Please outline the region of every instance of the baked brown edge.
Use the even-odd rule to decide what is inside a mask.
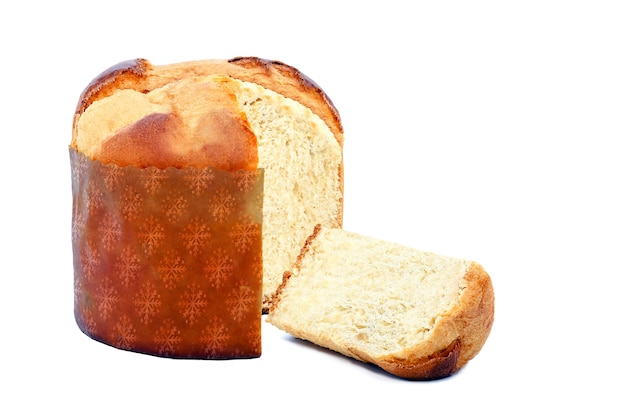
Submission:
[[[472,262],[469,266],[465,276],[466,286],[452,321],[459,333],[462,346],[458,364],[459,368],[463,367],[467,362],[477,355],[484,345],[491,331],[495,316],[495,295],[491,278],[481,265]]]
[[[292,269],[284,272],[282,281],[267,303],[267,313],[270,314],[275,310],[279,303],[283,292],[289,281],[294,275],[294,271],[300,270],[303,259],[311,248],[315,240],[318,236],[322,229],[322,225],[318,224],[314,227],[313,231],[306,240],[300,252],[295,261]]]
[[[453,374],[459,369],[458,362],[462,347],[461,339],[457,339],[447,347],[440,351],[414,361],[409,362],[394,360],[374,360],[373,363],[389,373],[402,378],[413,380],[434,380],[444,378]]]
[[[495,298],[491,279],[482,266],[471,261],[464,276],[466,285],[457,305],[447,314],[440,319],[435,329],[451,330],[457,333],[457,338],[446,347],[428,356],[415,359],[400,360],[389,356],[381,359],[368,358],[364,359],[377,365],[390,373],[403,378],[418,380],[434,380],[449,376],[457,372],[479,353],[486,341],[493,325],[494,318]]]
[[[85,88],[80,95],[73,118],[71,147],[76,148],[75,143],[77,132],[77,126],[78,120],[84,111],[94,102],[98,100],[111,95],[116,91],[122,89],[133,89],[137,90],[149,69],[152,65],[146,59],[135,59],[121,62],[106,69],[93,79]]]

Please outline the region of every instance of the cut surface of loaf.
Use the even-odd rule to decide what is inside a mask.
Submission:
[[[143,167],[213,167],[230,170],[264,168],[265,185],[263,203],[263,284],[264,312],[273,293],[282,280],[283,271],[292,264],[312,227],[319,222],[329,227],[341,227],[343,211],[343,133],[338,113],[325,93],[312,81],[297,70],[280,62],[251,58],[237,58],[229,61],[211,60],[159,66],[154,66],[145,60],[124,62],[109,69],[93,81],[83,92],[74,117],[72,147],[84,154],[105,163]]]
[[[331,229],[318,226],[309,238],[292,270],[287,272],[271,303],[267,321],[292,335],[359,360],[372,363],[397,376],[410,379],[435,379],[448,376],[456,372],[480,351],[490,332],[494,314],[494,294],[490,278],[481,266],[471,261],[442,256],[338,229]]]

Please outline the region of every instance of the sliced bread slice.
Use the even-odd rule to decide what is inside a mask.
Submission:
[[[494,294],[490,277],[476,262],[442,256],[338,229],[325,228],[317,226],[303,248],[292,270],[285,273],[283,281],[271,302],[267,321],[297,338],[303,339],[361,361],[373,363],[391,374],[407,379],[435,379],[448,376],[456,372],[479,352],[489,335],[494,317]]]

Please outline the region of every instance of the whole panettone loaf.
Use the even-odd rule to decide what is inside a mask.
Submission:
[[[474,262],[434,254],[338,229],[329,229],[318,226],[306,243],[295,265],[287,273],[271,304],[267,321],[292,335],[359,360],[372,363],[399,377],[413,379],[435,379],[454,374],[480,351],[490,332],[494,316],[494,295],[490,277],[481,266]]]
[[[143,59],[123,62],[104,72],[87,87],[81,96],[74,116],[72,148],[94,160],[123,166],[177,168],[209,166],[230,171],[259,168],[264,170],[262,239],[263,251],[263,302],[265,311],[268,301],[282,280],[283,271],[292,264],[313,226],[319,223],[331,228],[341,226],[343,206],[343,131],[338,113],[331,101],[321,88],[295,68],[280,62],[250,57],[227,60],[211,60],[156,66]]]

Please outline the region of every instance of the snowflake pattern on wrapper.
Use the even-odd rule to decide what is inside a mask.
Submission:
[[[177,253],[175,250],[168,251],[160,262],[157,268],[159,275],[164,287],[171,289],[175,287],[180,279],[182,278],[187,269],[183,260]]]
[[[130,318],[126,316],[121,316],[115,326],[115,336],[113,346],[123,349],[131,349],[134,345],[137,338],[136,331]]]
[[[139,192],[135,191],[132,186],[127,186],[121,199],[120,204],[120,208],[122,215],[125,220],[134,220],[141,208],[142,202],[142,198]]]
[[[231,276],[235,266],[232,260],[224,251],[220,246],[205,264],[204,270],[210,282],[211,286],[218,288],[220,288],[225,281]]]
[[[132,300],[137,315],[142,323],[146,325],[150,324],[159,311],[162,304],[161,297],[156,287],[151,282],[146,282],[135,295]]]
[[[214,316],[209,323],[204,329],[200,339],[204,347],[204,352],[207,357],[215,357],[219,354],[217,352],[224,347],[229,338],[228,329],[217,316]]]
[[[115,264],[115,272],[124,287],[129,287],[136,279],[140,270],[140,260],[137,254],[136,255],[131,248],[127,247],[122,251]]]
[[[167,173],[164,171],[155,167],[148,167],[142,170],[141,180],[145,189],[146,189],[149,194],[155,194],[158,190],[163,182],[167,177]]]
[[[94,185],[91,185],[87,190],[87,200],[86,198],[89,213],[92,214],[99,209],[102,203],[103,195],[102,191]]]
[[[96,321],[91,310],[86,310],[80,317],[78,321],[77,321],[80,325],[83,331],[90,336],[95,337],[97,336],[97,328]]]
[[[111,315],[113,310],[115,309],[118,302],[118,293],[115,287],[106,279],[98,288],[96,291],[95,296],[97,303],[97,307],[101,318],[105,320]]]
[[[83,213],[81,211],[76,217],[74,221],[73,219],[72,226],[72,241],[75,241],[78,235],[84,233],[85,227],[85,218]]]
[[[168,193],[165,198],[164,203],[165,215],[170,221],[175,222],[182,217],[187,209],[187,201],[184,197],[180,191],[175,190]]]
[[[142,245],[147,255],[153,254],[165,237],[164,228],[155,217],[151,216],[144,222],[139,231],[138,235]]]
[[[74,151],[73,150],[70,154],[71,170],[73,183],[77,183],[82,180],[85,175],[87,169],[88,159],[85,157]]]
[[[103,174],[105,183],[108,189],[110,190],[114,189],[117,184],[120,180],[124,173],[124,168],[114,165],[109,165],[104,168]]]
[[[191,169],[184,177],[185,181],[193,194],[198,195],[204,190],[208,188],[210,183],[215,176],[211,171],[204,169]]]
[[[253,186],[257,179],[257,172],[253,171],[241,170],[236,173],[237,186],[243,191],[247,191]]]
[[[199,253],[211,236],[210,228],[197,216],[192,219],[185,229],[182,235],[186,246],[190,254],[195,255]]]
[[[182,340],[180,331],[173,319],[165,319],[155,334],[154,339],[157,345],[158,353],[164,356],[170,356],[175,354]]]
[[[260,226],[252,221],[250,217],[244,216],[239,223],[236,224],[230,234],[238,251],[243,253],[249,250],[253,240],[259,236],[260,232]]]
[[[97,249],[94,247],[93,243],[88,243],[87,245],[83,246],[80,255],[80,266],[85,280],[89,280],[93,278],[97,273],[99,266],[101,262],[101,256]]]
[[[232,290],[226,302],[230,310],[231,314],[236,321],[240,321],[245,317],[255,300],[254,292],[245,284],[241,284]]]
[[[208,304],[207,296],[197,283],[191,283],[181,296],[178,305],[181,313],[186,323],[192,325],[196,323],[202,315],[204,310]]]
[[[235,202],[234,198],[229,194],[228,190],[222,188],[218,190],[215,195],[211,199],[209,205],[212,210],[214,218],[218,222],[223,222],[233,210]]]
[[[107,251],[112,249],[117,242],[121,235],[121,228],[115,217],[111,214],[106,214],[100,222],[98,228],[103,246]]]
[[[70,148],[73,205],[72,210],[71,236],[74,259],[74,307],[77,324],[86,335],[117,348],[166,357],[212,359],[259,357],[261,353],[262,252],[261,234],[263,170],[230,172],[207,168],[168,169],[124,167],[94,161]]]

